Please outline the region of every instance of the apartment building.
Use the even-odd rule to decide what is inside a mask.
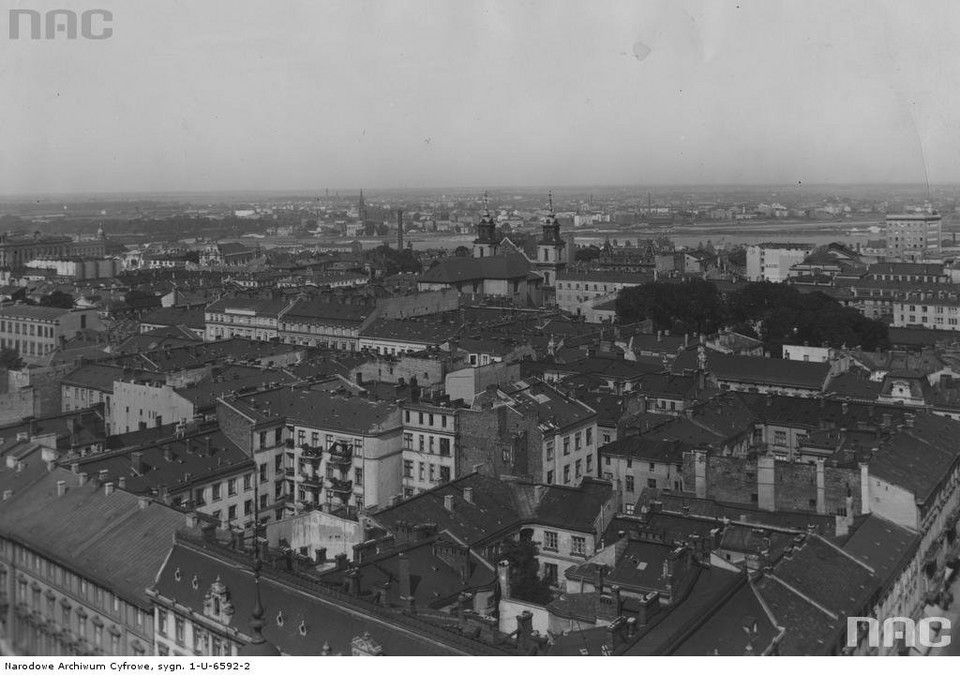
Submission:
[[[57,349],[63,339],[74,337],[77,332],[87,330],[102,330],[103,326],[95,310],[79,310],[27,305],[14,305],[0,308],[0,347],[16,350],[27,363],[39,363],[42,358]]]
[[[185,525],[183,513],[116,489],[114,482],[101,483],[59,468],[49,469],[36,452],[22,469],[5,468],[0,477],[6,499],[0,503],[0,630],[0,647],[5,655],[114,656],[140,656],[154,654],[154,618],[151,599],[145,593],[169,552],[174,532]]]
[[[888,214],[885,221],[887,250],[887,255],[904,260],[917,261],[935,259],[939,258],[942,252],[942,217],[935,213],[917,213],[915,214]]]
[[[788,278],[791,268],[804,260],[815,248],[814,244],[800,243],[762,243],[747,246],[746,273],[749,281],[761,281],[782,282]]]

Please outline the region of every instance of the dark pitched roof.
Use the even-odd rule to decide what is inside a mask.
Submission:
[[[524,255],[517,253],[509,253],[501,255],[480,258],[454,257],[444,259],[421,275],[420,281],[426,283],[442,283],[451,284],[469,282],[485,279],[515,279],[522,278],[526,279],[533,268],[531,263]]]
[[[831,368],[830,364],[787,360],[770,358],[723,354],[707,350],[707,370],[719,380],[740,382],[749,384],[776,385],[821,390],[825,387]],[[674,373],[696,369],[696,354],[688,351],[676,359],[673,368]]]
[[[170,548],[174,532],[184,525],[184,515],[160,504],[150,502],[141,507],[138,497],[118,489],[109,495],[95,480],[80,486],[78,476],[62,469],[54,469],[0,505],[0,533],[55,560],[91,580],[110,588],[125,599],[147,610],[152,606],[144,590],[152,583]],[[66,493],[59,497],[57,483],[60,479],[67,483]]]
[[[424,622],[323,587],[318,583],[265,568],[260,580],[266,623],[263,629],[263,636],[284,654],[296,656],[321,655],[326,644],[332,654],[350,654],[352,639],[366,634],[383,648],[383,655],[400,656],[479,654],[503,653],[495,648],[442,629],[428,626]],[[253,573],[245,561],[194,543],[178,542],[152,587],[159,594],[202,615],[208,591],[217,578],[225,586],[234,609],[230,624],[246,636],[251,632],[247,625],[253,609]],[[197,580],[197,588],[193,588],[194,576]]]

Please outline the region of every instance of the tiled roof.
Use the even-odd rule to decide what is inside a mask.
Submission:
[[[155,489],[166,488],[172,492],[187,490],[192,483],[207,481],[215,476],[255,470],[254,462],[218,429],[197,433],[181,438],[168,438],[164,442],[98,455],[92,455],[79,461],[80,470],[96,477],[103,470],[108,471],[108,480],[114,481],[124,476],[126,490],[136,494],[146,494]],[[141,456],[140,471],[134,471],[132,452],[139,452]]]
[[[326,324],[335,323],[343,325],[353,325],[361,323],[376,310],[375,304],[351,304],[335,302],[319,299],[308,299],[304,298],[296,301],[289,310],[285,312],[282,319],[289,323],[304,323],[317,322]]]
[[[0,307],[0,317],[5,318],[18,318],[45,321],[53,321],[58,319],[62,316],[71,312],[71,309],[57,308],[53,307],[29,305],[10,305],[12,306]]]
[[[818,363],[759,357],[722,354],[707,349],[707,371],[721,381],[730,381],[748,384],[773,385],[819,390],[823,390],[827,382],[831,366],[827,363]],[[689,349],[676,359],[672,367],[673,371],[678,373],[697,369],[697,353]]]
[[[896,574],[911,556],[919,542],[919,535],[886,520],[872,512],[862,522],[843,547],[845,551],[870,565],[876,572],[879,580],[884,583],[893,583]]]
[[[300,388],[281,387],[264,391],[259,391],[236,397],[229,404],[258,420],[266,420],[285,417],[292,423],[357,434],[377,434],[400,426],[399,410],[393,403],[371,400],[357,396],[347,396],[326,391]]]
[[[110,588],[125,599],[144,609],[152,608],[144,589],[152,584],[170,548],[174,532],[185,524],[183,514],[160,504],[150,502],[141,506],[137,497],[120,489],[107,496],[103,487],[93,480],[80,487],[78,476],[62,469],[54,469],[7,501],[0,502],[0,533],[51,558],[91,580]],[[67,490],[63,496],[57,495],[59,479],[66,482]]]
[[[455,336],[459,329],[459,324],[446,324],[435,320],[389,319],[378,319],[360,332],[360,337],[407,342],[412,342],[433,345],[438,345]]]
[[[608,482],[587,478],[578,488],[562,486],[539,486],[529,483],[497,480],[475,473],[419,494],[396,505],[381,509],[371,517],[387,530],[394,531],[399,523],[435,523],[441,532],[446,531],[461,541],[471,545],[486,542],[526,523],[538,523],[562,529],[584,532],[593,532],[595,520],[612,495],[612,487]],[[447,495],[453,497],[453,507],[450,511],[444,506]],[[472,501],[468,502],[464,496],[464,488],[472,488]]]
[[[211,303],[206,309],[206,313],[223,313],[230,309],[243,310],[256,312],[259,315],[275,317],[279,315],[289,304],[286,300],[274,300],[254,298],[246,298],[238,297],[236,298],[224,298]]]
[[[781,632],[771,619],[752,584],[747,583],[740,586],[734,594],[712,608],[705,608],[707,615],[699,626],[668,652],[672,656],[703,656],[707,655],[742,656],[747,653],[748,645],[754,655],[761,655]]]
[[[263,629],[263,636],[284,654],[295,656],[321,655],[326,644],[332,654],[351,654],[351,640],[366,633],[382,647],[384,656],[411,656],[503,653],[492,647],[439,628],[430,628],[421,621],[323,587],[318,583],[265,568],[260,581],[266,623]],[[253,610],[253,576],[249,566],[238,559],[228,558],[192,543],[181,543],[176,545],[153,586],[159,594],[202,615],[210,586],[218,578],[228,591],[234,610],[229,625],[249,636],[248,622]],[[197,578],[197,589],[193,588],[193,578]]]
[[[953,470],[960,452],[956,442],[960,425],[952,419],[930,414],[916,415],[912,427],[906,427],[895,433],[884,443],[869,464],[870,474],[913,492],[919,502],[924,503],[934,494],[938,487]]]
[[[62,378],[61,384],[92,389],[112,394],[114,381],[121,378],[124,373],[123,367],[104,364],[88,364],[80,367]]]
[[[419,280],[424,283],[444,283],[451,284],[469,282],[485,279],[515,279],[522,278],[526,279],[533,268],[531,263],[524,255],[517,253],[508,253],[501,255],[477,258],[457,257],[445,258],[436,265],[422,274]]]
[[[168,307],[151,311],[140,318],[140,323],[145,324],[153,324],[171,326],[183,325],[192,328],[204,328],[205,324],[204,309],[200,308],[192,309],[187,309]]]

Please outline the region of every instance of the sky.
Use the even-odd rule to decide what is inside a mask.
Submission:
[[[241,0],[0,0],[0,194],[386,188],[703,184],[960,183],[960,39],[960,4],[952,0],[841,2],[754,0],[663,1],[287,0],[277,3]],[[112,11],[112,36],[106,40],[10,38],[10,9],[60,9]]]

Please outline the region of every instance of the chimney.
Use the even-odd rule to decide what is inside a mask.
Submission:
[[[80,464],[78,463],[72,463],[70,469],[73,474],[78,474],[80,469]]]
[[[198,517],[196,512],[188,512],[186,515],[186,528],[192,529],[196,527],[198,522]]]
[[[463,492],[463,499],[468,503],[473,503],[473,487],[464,487]]]
[[[109,476],[109,471],[106,469],[101,469],[98,474],[98,481],[102,483],[106,482],[106,481]]]
[[[521,614],[517,615],[517,632],[518,650],[522,653],[528,653],[531,645],[533,614],[529,611],[525,610]]]
[[[411,587],[410,560],[406,553],[399,553],[398,558],[399,592],[401,603],[408,608],[412,608],[413,602]]]
[[[81,472],[78,476],[78,486],[82,486],[86,484],[88,477],[88,476],[85,472]]]
[[[62,480],[57,480],[57,496],[63,496],[67,490],[66,481]]]
[[[150,502],[150,498],[146,496],[138,496],[138,506],[140,510],[145,510],[148,506]]]
[[[211,443],[211,440],[209,436],[204,436],[204,456],[209,457],[213,455],[213,451]]]
[[[445,494],[443,500],[444,498],[444,508],[450,512],[454,512],[454,496],[451,494]]]
[[[143,475],[143,451],[135,451],[130,454],[131,464],[131,469],[135,474],[139,475]]]
[[[8,489],[3,491],[2,496],[3,501],[9,500],[13,495],[13,490]]]
[[[360,571],[356,568],[352,568],[347,571],[346,576],[348,593],[352,596],[356,597],[359,595],[360,587]]]
[[[112,495],[114,491],[114,482],[105,482],[104,485],[104,494],[107,496]]]
[[[120,476],[117,480],[117,487],[120,489],[125,489],[126,485],[125,484],[125,478],[124,476]]]
[[[347,556],[345,553],[341,553],[334,556],[335,566],[336,571],[342,571],[347,569]]]
[[[510,563],[506,560],[501,560],[498,564],[498,571],[499,583],[501,594],[501,598],[505,600],[510,599],[511,595],[510,590]]]

